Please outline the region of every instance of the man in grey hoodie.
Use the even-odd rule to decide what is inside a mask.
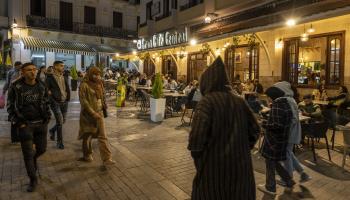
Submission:
[[[284,98],[286,98],[292,110],[293,116],[291,123],[287,149],[287,158],[283,163],[290,176],[293,177],[293,171],[296,170],[300,175],[300,182],[305,182],[311,179],[311,177],[306,173],[305,173],[303,168],[296,157],[293,152],[293,149],[294,145],[300,144],[301,138],[301,126],[299,118],[299,113],[298,106],[294,98],[293,99],[294,94],[291,88],[291,86],[289,82],[283,81],[275,84],[274,83],[274,87],[276,87],[282,90],[285,94]],[[285,183],[281,182],[280,182],[282,186]]]

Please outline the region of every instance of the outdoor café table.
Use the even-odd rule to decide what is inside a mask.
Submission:
[[[306,122],[310,120],[312,118],[310,117],[299,114],[299,121],[302,122]]]
[[[171,109],[175,104],[176,99],[180,97],[185,97],[186,95],[187,94],[183,94],[176,92],[164,92],[163,94],[165,98],[171,102],[168,102],[167,105],[169,106],[166,106],[166,111],[168,111],[171,115],[172,117],[172,109]]]
[[[143,85],[138,85],[137,84],[136,89],[145,90],[152,90],[152,87],[142,86]]]
[[[323,106],[325,106],[329,104],[329,101],[319,100],[313,100],[313,103],[316,104]]]

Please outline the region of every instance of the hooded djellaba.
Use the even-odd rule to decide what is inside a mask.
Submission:
[[[200,90],[203,97],[197,105],[189,138],[189,143],[188,148],[191,152],[196,169],[196,174],[193,181],[192,196],[191,200],[210,200],[217,199],[226,200],[239,199],[252,200],[256,198],[255,183],[250,150],[255,146],[260,130],[260,128],[252,112],[242,98],[234,94],[231,88],[224,64],[220,56],[206,70],[201,76],[200,85]]]

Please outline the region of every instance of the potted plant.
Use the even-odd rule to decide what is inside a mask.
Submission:
[[[163,92],[163,84],[161,78],[161,76],[158,72],[155,77],[154,82],[152,89],[152,94],[150,100],[151,120],[151,121],[156,122],[163,121],[165,112],[165,107],[166,99],[164,98],[162,98]]]
[[[75,66],[73,65],[70,70],[71,80],[71,87],[72,91],[76,91],[77,90],[78,80],[78,74]]]

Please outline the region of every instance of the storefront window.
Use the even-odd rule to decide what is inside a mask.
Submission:
[[[195,80],[200,80],[200,77],[205,70],[207,66],[207,54],[199,53],[188,54],[188,82]]]
[[[155,66],[152,60],[150,59],[152,58],[146,58],[144,61],[143,66],[143,70],[144,74],[148,75],[146,76],[151,76],[155,74]]]
[[[95,66],[96,62],[96,56],[91,56],[85,55],[84,58],[84,68],[86,69],[92,66]]]
[[[68,54],[56,53],[56,60],[63,61],[64,63],[66,68],[68,68],[68,69],[74,65],[76,65],[76,56],[73,54]]]
[[[173,79],[177,80],[177,68],[176,64],[174,60],[170,55],[165,55],[167,56],[163,56],[162,61],[162,74],[169,74]]]
[[[343,60],[342,55],[343,48],[342,47],[342,34],[338,35],[329,35],[312,37],[306,41],[302,41],[298,39],[289,40],[285,42],[284,57],[284,67],[283,67],[285,79],[300,86],[316,86],[324,82],[328,85],[340,85],[342,80],[341,73]]]
[[[231,48],[227,49],[225,56],[225,60],[228,74],[231,81],[234,81],[234,77],[239,76],[242,82],[243,81],[258,79],[259,75],[259,46],[250,47],[246,45],[242,45],[244,46],[240,46],[233,48]]]
[[[33,62],[39,69],[42,66],[46,66],[46,56],[45,52],[39,51],[32,51],[31,60],[32,64]]]

